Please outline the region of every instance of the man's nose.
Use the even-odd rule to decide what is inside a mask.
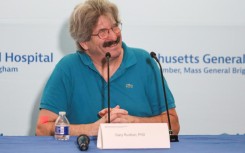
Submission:
[[[116,40],[118,35],[119,34],[117,34],[111,29],[109,29],[108,32],[108,39]]]

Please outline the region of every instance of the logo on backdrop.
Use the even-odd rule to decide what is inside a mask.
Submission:
[[[229,75],[227,74],[240,75],[245,75],[245,54],[234,56],[213,55],[208,53],[201,55],[195,55],[191,54],[187,55],[170,56],[162,55],[159,52],[157,56],[163,67],[163,73],[172,74],[216,74]],[[45,64],[54,62],[54,53],[52,52],[45,54],[37,52],[30,54],[19,54],[15,52],[0,52],[0,74],[5,73],[16,73],[21,71],[21,66],[25,65],[29,66],[35,64]]]
[[[218,55],[220,56],[209,54],[207,53],[200,56],[189,54],[191,55],[186,55],[180,56],[182,55],[174,56],[166,56],[162,55],[159,53],[157,57],[162,64],[163,66],[163,73],[174,74],[220,74],[224,75],[228,74],[239,75],[245,75],[245,54],[244,54],[237,56],[228,56]]]
[[[0,74],[5,73],[16,73],[20,71],[20,66],[26,65],[29,66],[33,64],[41,64],[52,63],[54,59],[54,55],[53,52],[48,53],[50,54],[45,54],[36,52],[32,54],[18,54],[15,52],[0,52]]]

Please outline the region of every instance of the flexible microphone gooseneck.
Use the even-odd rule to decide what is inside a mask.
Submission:
[[[79,135],[77,138],[77,142],[78,146],[81,151],[85,151],[88,150],[90,141],[90,139],[87,135],[81,134],[83,135]]]
[[[156,53],[152,52],[150,54],[153,59],[155,59],[158,64],[160,68],[160,70],[162,82],[163,91],[164,95],[165,103],[167,114],[168,123],[169,127],[170,141],[172,142],[176,142],[180,141],[178,139],[178,135],[173,135],[173,131],[172,131],[170,118],[168,105],[166,91],[165,87],[164,78],[162,70],[162,67],[157,57],[156,58]]]
[[[111,56],[109,52],[107,52],[105,56],[106,57],[107,65],[107,71],[108,85],[108,123],[110,123],[110,69],[109,64],[110,58]]]

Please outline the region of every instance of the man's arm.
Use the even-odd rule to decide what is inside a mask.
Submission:
[[[51,111],[45,109],[41,109],[39,113],[39,115],[36,130],[36,135],[39,136],[49,136],[54,135],[55,123],[55,122],[57,118],[59,116]],[[70,135],[73,136],[77,136],[81,134],[85,134],[89,136],[97,136],[98,132],[99,126],[101,123],[107,123],[108,121],[108,117],[106,113],[105,115],[95,122],[90,124],[75,124],[77,125],[71,124],[70,127]],[[114,119],[118,117],[118,114],[123,115],[127,115],[128,113],[128,112],[122,109],[114,109],[116,110],[114,115],[111,115],[111,120],[116,120]]]
[[[58,115],[48,110],[44,109],[40,110],[37,124],[36,131],[36,135],[39,136],[49,136],[54,135],[55,124],[56,118],[57,120]],[[102,118],[96,122],[90,124],[86,124],[70,125],[70,135],[72,136],[76,136],[81,134],[85,134],[89,136],[92,136],[97,135],[100,122],[105,122],[105,120],[106,119]]]
[[[117,116],[112,119],[111,118],[111,123],[168,123],[167,114],[167,112],[163,112],[162,114],[152,117],[138,117],[129,115],[119,114],[116,111],[112,110],[111,113],[112,116]],[[180,127],[177,113],[175,109],[176,108],[173,108],[169,110],[170,119],[171,123],[171,129],[172,127],[173,134],[177,135],[179,133],[180,129]]]
[[[171,125],[172,130],[174,135],[178,135],[180,130],[180,126],[178,116],[176,111],[175,108],[173,108],[169,110],[169,113]],[[166,110],[165,113],[164,111],[161,115],[163,119],[164,124],[165,122],[168,123],[167,114]]]
[[[152,117],[135,117],[137,118],[136,121],[140,123],[154,123],[152,122],[156,123],[160,122],[161,123],[168,123],[167,114],[166,110],[165,112],[164,112],[160,115]],[[173,109],[169,109],[169,113],[171,125],[172,130],[174,135],[178,135],[178,134],[180,130],[180,126],[178,116],[176,111],[175,108],[171,108]]]

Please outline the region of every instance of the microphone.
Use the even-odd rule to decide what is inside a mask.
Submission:
[[[173,131],[172,131],[170,118],[168,105],[166,91],[165,87],[164,78],[162,70],[162,67],[157,57],[156,58],[156,53],[152,52],[150,54],[153,59],[155,59],[158,64],[160,68],[162,83],[163,91],[164,95],[165,103],[167,114],[168,123],[169,127],[170,141],[171,142],[179,142],[178,137],[178,135],[173,135]]]
[[[88,150],[90,141],[89,137],[87,135],[81,134],[83,135],[79,135],[77,138],[77,142],[78,146],[81,151],[85,151]]]
[[[111,55],[108,51],[105,56],[106,57],[107,65],[107,71],[108,85],[108,123],[110,123],[110,71],[109,62]]]

